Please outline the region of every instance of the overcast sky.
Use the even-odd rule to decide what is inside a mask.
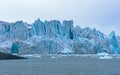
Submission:
[[[94,27],[103,32],[106,34],[107,34],[112,31],[116,31],[117,35],[120,35],[120,0],[0,0],[0,20],[10,22],[14,22],[18,20],[22,20],[29,23],[33,23],[37,18],[40,18],[42,21],[47,20],[52,20],[54,19],[59,20],[61,21],[65,19],[66,20],[73,20],[74,22],[74,26],[79,25],[82,27],[86,27],[86,26],[90,27]]]

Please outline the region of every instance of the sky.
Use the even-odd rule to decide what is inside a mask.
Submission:
[[[14,22],[19,20],[23,20],[23,21],[31,24],[32,23],[38,18],[40,18],[42,21],[47,20],[60,20],[61,22],[64,20],[73,20],[74,22],[74,26],[78,25],[82,27],[80,28],[87,27],[96,28],[96,29],[101,31],[108,35],[110,32],[114,30],[118,36],[119,35],[120,35],[119,31],[120,25],[120,0],[0,0],[0,19],[1,21]]]

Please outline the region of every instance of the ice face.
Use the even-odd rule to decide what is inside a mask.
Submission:
[[[29,36],[28,27],[27,29],[27,24],[21,21],[17,21],[16,23],[11,23],[10,26],[10,38],[13,39],[19,39],[23,40],[28,38]]]
[[[109,39],[110,47],[112,51],[112,53],[120,53],[120,48],[118,44],[117,37],[116,39],[115,33],[116,32],[112,31],[109,36]]]
[[[60,27],[61,23],[60,22],[56,20],[51,20],[53,21],[45,21],[44,23],[45,27],[44,25],[45,31],[45,36],[50,37],[48,38],[53,38],[57,37],[60,33]]]
[[[54,39],[47,38],[35,36],[33,37],[32,37],[28,39],[25,41],[24,40],[20,46],[19,50],[19,54],[37,54],[35,53],[39,54],[37,53],[42,54],[55,54],[60,53],[60,51],[64,49],[62,43],[61,45],[61,41]]]
[[[73,49],[71,49],[75,52],[74,53],[80,54],[84,54],[95,53],[94,49],[93,51],[94,45],[94,44],[88,40],[83,38],[80,38],[79,41],[73,43]]]
[[[12,44],[11,53],[18,53],[19,49],[18,51],[19,48],[19,44],[18,46],[19,43],[17,42],[15,42]]]
[[[10,27],[9,23],[0,21],[0,42],[3,42],[5,39],[10,37]]]
[[[88,27],[83,28],[83,29],[79,26],[74,27],[73,25],[73,21],[72,20],[68,21],[65,20],[61,23],[60,21],[56,20],[47,21],[43,22],[39,19],[38,19],[32,24],[28,24],[22,21],[18,21],[14,23],[9,23],[0,21],[0,44],[2,44],[2,46],[0,46],[0,51],[10,53],[12,50],[13,53],[26,54],[37,54],[35,53],[44,54],[49,54],[66,53],[66,54],[73,53],[84,54],[99,53],[103,52],[112,53],[120,53],[120,38],[118,37],[116,37],[115,32],[110,32],[112,33],[108,36],[104,35],[105,34],[99,31],[94,28],[92,29]],[[4,42],[5,42],[10,40],[11,44],[6,44],[5,46]],[[11,51],[8,51],[8,49],[11,50]],[[20,43],[15,43],[18,42]]]
[[[63,28],[64,30],[63,35],[67,37],[69,39],[73,39],[74,38],[72,30],[73,30],[73,21],[72,20],[70,21],[65,21],[64,19],[63,24]]]
[[[36,36],[43,36],[45,33],[45,29],[44,24],[41,20],[40,22],[40,19],[36,20],[32,25],[34,27],[32,27]]]

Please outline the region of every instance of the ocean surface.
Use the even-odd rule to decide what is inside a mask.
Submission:
[[[78,55],[46,55],[40,56],[42,55],[33,56],[35,57],[28,55],[30,56],[25,56],[29,59],[12,60],[0,60],[0,75],[120,75],[120,57],[118,56],[111,56],[114,58],[106,59],[99,59],[99,57],[94,55],[82,55],[84,56]]]

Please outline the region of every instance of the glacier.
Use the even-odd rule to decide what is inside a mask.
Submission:
[[[30,24],[27,23],[22,21],[19,21],[11,23],[0,21],[0,52],[9,53],[14,54],[12,53],[23,54],[95,54],[105,52],[111,54],[119,54],[120,52],[120,37],[116,35],[114,31],[111,32],[110,35],[106,35],[103,33],[97,30],[96,29],[96,28],[91,29],[90,27],[81,28],[80,26],[74,26],[73,22],[72,20],[66,21],[68,20],[64,20],[62,23],[58,20],[44,21],[44,22],[39,19],[36,19],[34,23]]]

